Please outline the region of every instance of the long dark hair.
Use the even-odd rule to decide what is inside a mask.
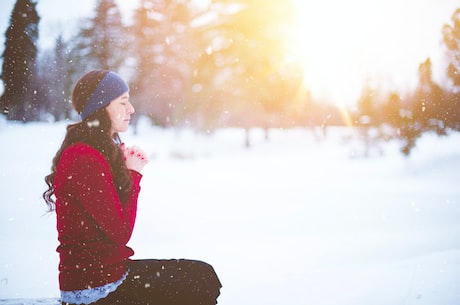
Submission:
[[[66,134],[64,139],[52,162],[51,173],[45,177],[45,181],[49,188],[43,193],[43,197],[50,211],[55,210],[54,187],[54,179],[56,172],[57,166],[64,150],[73,144],[80,142],[86,143],[96,149],[103,154],[109,164],[117,191],[121,201],[124,202],[129,194],[132,184],[131,176],[124,162],[123,153],[119,145],[122,141],[117,133],[111,135],[111,121],[105,107],[96,111],[90,115],[81,122],[67,126]],[[81,77],[77,82],[72,93],[72,106],[80,114],[98,84],[105,76],[110,71],[104,70],[94,70]]]

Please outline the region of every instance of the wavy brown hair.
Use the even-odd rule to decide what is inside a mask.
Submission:
[[[50,211],[55,211],[54,186],[54,179],[59,161],[65,149],[74,144],[80,142],[85,143],[96,149],[103,154],[109,164],[117,191],[121,201],[125,201],[131,189],[132,183],[131,177],[127,168],[124,162],[123,153],[119,145],[122,141],[117,133],[111,135],[111,121],[105,107],[94,112],[81,122],[68,125],[64,140],[52,161],[51,173],[45,177],[45,181],[49,188],[43,193],[43,197]],[[80,114],[98,84],[105,76],[110,71],[104,70],[94,70],[81,77],[77,82],[72,93],[72,104],[75,110]]]

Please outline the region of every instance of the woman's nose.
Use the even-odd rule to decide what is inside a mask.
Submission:
[[[129,101],[128,106],[128,113],[133,114],[135,111],[135,109],[131,103]]]

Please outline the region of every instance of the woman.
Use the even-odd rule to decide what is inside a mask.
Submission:
[[[132,233],[136,216],[138,195],[140,190],[141,171],[148,161],[145,153],[137,147],[127,147],[120,141],[119,132],[126,131],[134,109],[129,100],[129,88],[125,81],[113,71],[96,70],[88,73],[78,80],[72,94],[72,105],[82,118],[81,122],[68,126],[64,141],[53,160],[51,174],[45,178],[48,187],[43,196],[50,209],[56,211],[59,245],[57,249],[60,258],[59,269],[59,281],[62,304],[131,304],[192,305],[196,304],[215,305],[221,285],[212,267],[206,263],[190,260],[132,260],[128,258],[135,253],[127,245]]]

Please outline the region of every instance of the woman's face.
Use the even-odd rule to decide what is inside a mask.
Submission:
[[[111,121],[111,134],[115,133],[122,132],[126,131],[128,127],[131,115],[135,111],[132,105],[129,100],[129,92],[123,94],[114,100],[110,102],[106,109]]]

